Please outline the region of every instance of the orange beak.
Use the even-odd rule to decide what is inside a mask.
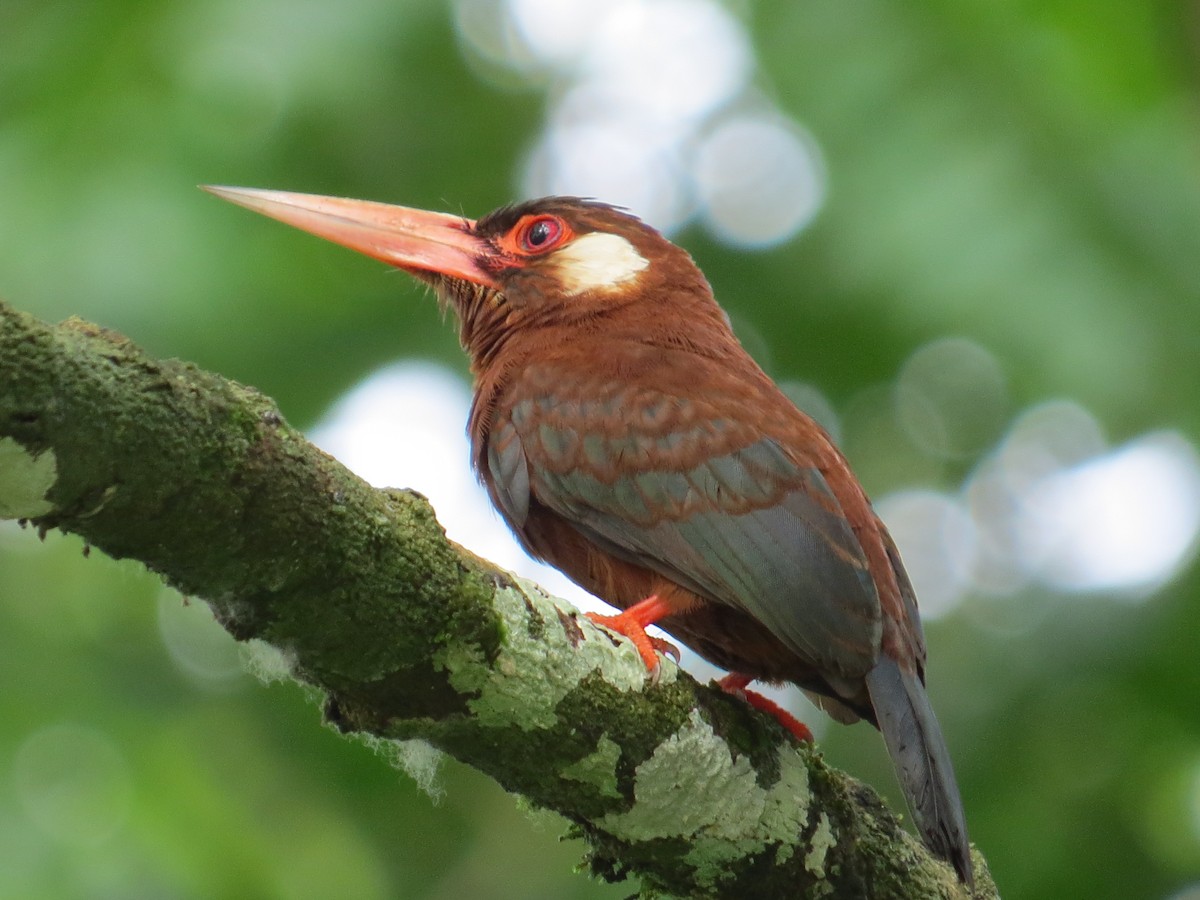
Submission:
[[[472,233],[474,222],[462,217],[375,202],[280,191],[222,186],[201,186],[209,193],[413,273],[436,273],[493,288],[500,287],[495,277],[483,264],[495,253]]]

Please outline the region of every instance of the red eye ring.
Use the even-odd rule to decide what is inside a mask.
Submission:
[[[559,245],[568,234],[568,230],[564,222],[556,216],[548,215],[539,215],[531,217],[520,225],[517,237],[518,246],[524,252],[534,254],[544,253]]]

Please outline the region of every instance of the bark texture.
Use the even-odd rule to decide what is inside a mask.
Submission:
[[[643,896],[694,897],[954,898],[966,896],[949,867],[929,855],[870,789],[824,764],[815,748],[796,745],[773,720],[664,662],[660,680],[651,684],[633,648],[580,616],[570,605],[508,575],[447,540],[428,502],[413,490],[375,490],[302,438],[262,394],[180,361],[152,359],[122,336],[77,319],[50,326],[0,303],[0,517],[27,519],[39,529],[71,531],[111,556],[138,559],[181,592],[206,600],[234,638],[264,640],[285,652],[295,677],[325,691],[325,716],[341,729],[391,740],[422,739],[489,774],[504,787],[565,816],[588,845],[587,865],[599,878],[640,878]],[[976,853],[977,897],[996,897],[984,860]]]

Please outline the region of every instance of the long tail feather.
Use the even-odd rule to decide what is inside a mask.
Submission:
[[[882,655],[865,679],[881,730],[915,823],[926,844],[936,854],[951,863],[964,883],[973,886],[973,872],[965,817],[948,750],[923,685],[915,673],[904,672],[892,658]]]

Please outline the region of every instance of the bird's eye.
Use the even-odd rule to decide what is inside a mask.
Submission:
[[[551,216],[538,216],[524,223],[520,231],[519,242],[522,249],[528,252],[537,253],[545,252],[560,243],[566,233],[564,225],[558,218]]]

